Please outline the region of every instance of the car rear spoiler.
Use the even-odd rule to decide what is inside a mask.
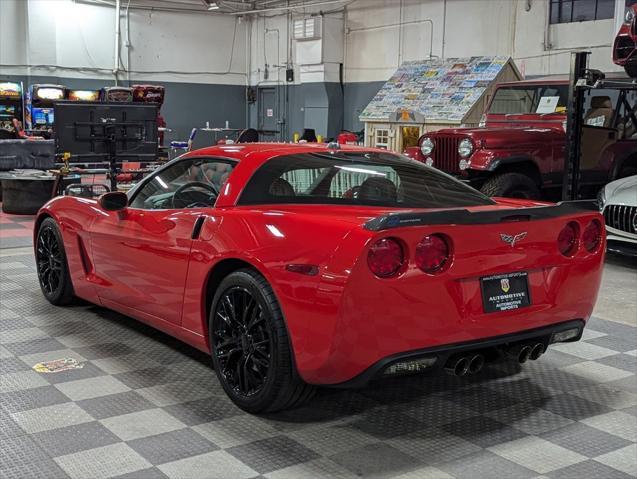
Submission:
[[[595,211],[599,211],[597,200],[576,200],[574,201],[564,201],[554,205],[534,207],[479,211],[473,212],[466,209],[455,209],[427,212],[400,212],[383,215],[368,221],[363,225],[365,229],[372,231],[380,231],[400,227],[424,225],[444,225],[455,224],[466,225],[493,224],[503,222],[528,221],[548,219],[576,213]]]

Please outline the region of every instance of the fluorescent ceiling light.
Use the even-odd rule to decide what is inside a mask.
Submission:
[[[211,10],[216,10],[220,8],[216,2],[211,2],[210,4],[209,2],[208,8],[209,12]]]

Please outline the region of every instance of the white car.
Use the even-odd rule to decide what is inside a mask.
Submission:
[[[600,209],[605,219],[607,235],[607,251],[614,252],[637,257],[637,175],[617,180],[606,185],[600,192],[598,198]]]

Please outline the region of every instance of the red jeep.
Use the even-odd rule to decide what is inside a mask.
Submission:
[[[623,66],[627,74],[633,78],[637,77],[637,3],[635,3],[627,9],[625,19],[615,39],[613,47],[613,62],[618,65]]]
[[[491,100],[478,128],[455,128],[426,133],[419,140],[419,147],[410,149],[406,154],[466,181],[488,195],[534,199],[553,196],[561,188],[566,147],[566,114],[568,94],[568,80],[552,78],[499,84]],[[637,122],[631,110],[637,102],[637,93],[594,89],[586,92],[584,124],[582,138],[581,181],[582,187],[590,187],[591,193],[610,180],[637,173]]]

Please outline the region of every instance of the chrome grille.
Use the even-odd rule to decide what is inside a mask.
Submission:
[[[459,173],[460,171],[458,164],[460,159],[458,152],[458,144],[462,138],[460,137],[437,135],[432,136],[435,146],[431,156],[433,157],[435,167],[447,173]]]
[[[604,216],[606,225],[617,230],[623,231],[628,233],[637,234],[636,230],[637,220],[637,207],[633,206],[619,205],[615,205],[611,204],[606,206],[604,210]]]

